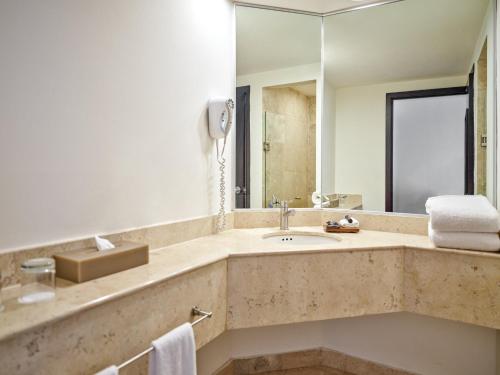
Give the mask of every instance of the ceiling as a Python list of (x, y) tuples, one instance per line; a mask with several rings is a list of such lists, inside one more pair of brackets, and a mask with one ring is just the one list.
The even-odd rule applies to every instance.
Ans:
[(311, 12), (322, 13), (341, 10), (343, 9), (355, 7), (372, 3), (380, 2), (382, 0), (362, 0), (358, 1), (352, 0), (241, 0), (242, 2), (263, 5), (285, 8), (293, 9)]
[[(341, 87), (385, 82), (468, 74), (476, 42), (479, 36), (489, 0), (405, 0), (396, 3), (325, 17), (325, 79), (334, 86)], [(320, 17), (243, 7), (237, 7), (237, 75), (267, 71), (321, 62), (321, 32)], [(350, 0), (306, 0), (267, 0), (266, 4), (274, 1), (282, 6), (304, 3), (325, 4), (355, 3)]]
[(237, 30), (236, 34), (237, 68), (237, 75), (241, 75), (273, 70), (321, 62), (321, 19), (318, 17), (259, 9), (243, 7), (237, 7), (236, 15)]
[(406, 0), (401, 2), (333, 16), (325, 17), (325, 79), (336, 87), (351, 86), (365, 84), (467, 74), (470, 69), (476, 43), (480, 33), (489, 0)]

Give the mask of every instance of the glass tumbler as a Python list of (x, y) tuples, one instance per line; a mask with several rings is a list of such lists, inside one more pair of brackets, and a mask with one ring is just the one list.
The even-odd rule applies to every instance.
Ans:
[(51, 258), (35, 258), (24, 261), (21, 265), (21, 293), (18, 299), (18, 303), (27, 304), (41, 302), (53, 299), (55, 295), (55, 261)]

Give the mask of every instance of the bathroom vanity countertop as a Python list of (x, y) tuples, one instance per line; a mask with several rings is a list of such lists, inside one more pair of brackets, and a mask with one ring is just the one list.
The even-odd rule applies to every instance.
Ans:
[[(75, 284), (58, 279), (55, 300), (33, 305), (19, 305), (15, 297), (19, 289), (15, 287), (4, 291), (3, 295), (5, 309), (0, 315), (0, 340), (4, 340), (20, 333), (64, 318), (117, 298), (121, 297), (226, 258), (255, 256), (284, 255), (301, 253), (310, 254), (317, 252), (342, 252), (413, 249), (452, 255), (471, 255), (478, 258), (491, 258), (500, 259), (500, 253), (489, 253), (435, 248), (426, 236), (361, 230), (358, 234), (336, 234), (343, 240), (326, 245), (296, 245), (290, 246), (266, 242), (262, 237), (265, 233), (276, 232), (278, 228), (258, 228), (254, 229), (232, 229), (219, 234), (202, 237), (151, 251), (149, 264), (80, 284)], [(290, 229), (297, 230), (323, 232), (320, 227), (300, 227)]]

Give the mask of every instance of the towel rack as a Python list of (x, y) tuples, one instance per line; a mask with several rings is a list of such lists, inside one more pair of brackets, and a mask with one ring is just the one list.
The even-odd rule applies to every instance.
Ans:
[[(212, 317), (213, 313), (201, 310), (196, 306), (194, 306), (191, 311), (192, 316), (202, 316), (190, 324), (194, 326), (206, 319)], [(154, 347), (150, 346), (149, 348), (129, 359), (121, 364), (117, 366), (118, 370), (119, 370), (125, 367), (151, 352), (154, 351)]]

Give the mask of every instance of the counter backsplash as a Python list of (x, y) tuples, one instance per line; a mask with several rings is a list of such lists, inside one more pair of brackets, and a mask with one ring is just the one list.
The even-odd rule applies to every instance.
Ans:
[[(423, 215), (411, 215), (393, 214), (359, 211), (350, 211), (326, 209), (299, 209), (295, 216), (290, 217), (290, 226), (318, 226), (331, 219), (338, 220), (348, 213), (357, 218), (360, 222), (362, 229), (401, 233), (427, 235), (427, 229), (428, 217)], [(216, 216), (208, 216), (157, 225), (110, 234), (104, 236), (113, 242), (122, 241), (131, 241), (148, 244), (152, 250), (216, 233)], [(94, 238), (88, 238), (34, 247), (0, 253), (0, 269), (3, 288), (20, 283), (20, 273), (19, 266), (24, 260), (39, 257), (50, 257), (55, 254), (94, 246)], [(227, 215), (227, 229), (253, 228), (278, 226), (279, 220), (279, 209), (256, 210), (235, 210)]]

